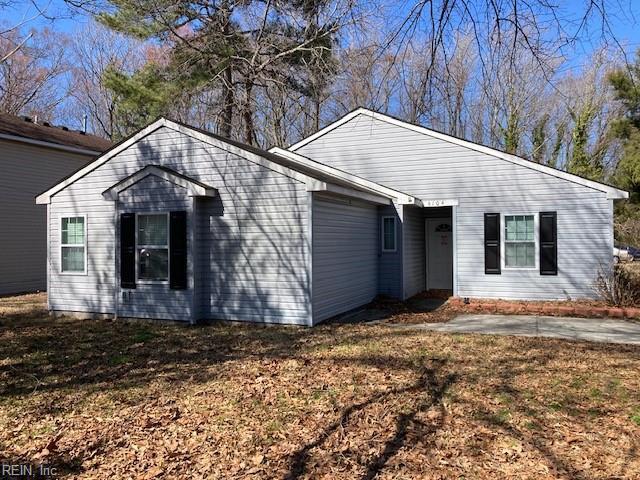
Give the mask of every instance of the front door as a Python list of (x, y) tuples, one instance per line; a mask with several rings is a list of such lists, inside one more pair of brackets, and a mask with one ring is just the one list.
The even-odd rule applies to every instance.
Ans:
[(426, 255), (426, 267), (427, 289), (433, 289), (452, 290), (453, 286), (453, 252), (452, 245), (453, 241), (452, 224), (451, 219), (427, 219), (425, 223)]

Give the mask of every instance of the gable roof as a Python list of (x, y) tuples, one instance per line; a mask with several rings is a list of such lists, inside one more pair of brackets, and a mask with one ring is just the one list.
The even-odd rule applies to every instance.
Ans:
[(304, 183), (309, 191), (327, 191), (344, 195), (356, 196), (364, 200), (381, 204), (390, 204), (396, 197), (388, 192), (386, 188), (372, 188), (364, 186), (339, 176), (303, 165), (282, 156), (233, 140), (222, 137), (213, 133), (164, 118), (161, 118), (114, 146), (92, 162), (36, 197), (36, 204), (49, 204), (52, 196), (105, 163), (114, 156), (160, 128), (167, 127), (244, 158), (258, 164)]
[(92, 155), (100, 154), (112, 146), (111, 141), (101, 137), (52, 125), (48, 123), (36, 123), (28, 117), (20, 117), (0, 112), (0, 138), (29, 143), (35, 143), (52, 148), (64, 149)]
[(565, 180), (606, 193), (608, 199), (620, 199), (629, 197), (628, 192), (606, 184), (588, 179), (554, 168), (531, 161), (521, 157), (437, 131), (401, 120), (397, 118), (360, 107), (356, 109), (312, 135), (288, 147), (287, 150), (294, 152), (360, 115), (366, 116), (376, 120), (390, 124), (476, 151)]
[(217, 195), (217, 189), (197, 180), (169, 168), (158, 165), (147, 165), (131, 175), (121, 180), (104, 191), (102, 195), (107, 199), (116, 200), (121, 192), (126, 190), (145, 178), (151, 175), (155, 176), (182, 187), (188, 190), (190, 196), (200, 196), (213, 197)]

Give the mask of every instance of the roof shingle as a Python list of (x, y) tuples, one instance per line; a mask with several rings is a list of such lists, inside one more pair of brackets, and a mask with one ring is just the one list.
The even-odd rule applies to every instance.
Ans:
[(63, 146), (72, 147), (100, 152), (104, 151), (111, 147), (112, 143), (110, 140), (94, 135), (82, 133), (82, 132), (42, 123), (34, 123), (32, 120), (4, 113), (0, 113), (0, 134), (4, 134), (21, 137), (29, 139), (57, 144)]

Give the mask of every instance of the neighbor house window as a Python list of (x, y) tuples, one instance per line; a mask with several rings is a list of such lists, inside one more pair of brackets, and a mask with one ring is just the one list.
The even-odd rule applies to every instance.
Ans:
[(396, 221), (395, 217), (382, 217), (382, 248), (383, 252), (392, 252), (396, 251)]
[(83, 216), (76, 216), (72, 217), (61, 217), (61, 273), (86, 273), (86, 218)]
[(143, 281), (167, 281), (169, 269), (169, 246), (168, 223), (168, 214), (164, 213), (160, 214), (137, 214), (136, 242), (137, 262), (137, 272), (138, 280)]
[(505, 233), (504, 239), (505, 253), (505, 267), (518, 268), (535, 268), (535, 219), (534, 215), (504, 215)]

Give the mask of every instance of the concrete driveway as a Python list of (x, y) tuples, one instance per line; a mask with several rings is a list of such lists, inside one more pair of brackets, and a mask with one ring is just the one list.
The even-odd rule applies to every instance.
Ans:
[(571, 340), (616, 343), (635, 344), (640, 345), (640, 323), (622, 320), (570, 318), (522, 315), (461, 315), (446, 323), (420, 324), (413, 327), (433, 331), (455, 333), (472, 333), (506, 335), (550, 337)]

